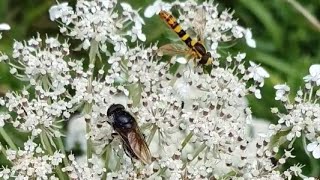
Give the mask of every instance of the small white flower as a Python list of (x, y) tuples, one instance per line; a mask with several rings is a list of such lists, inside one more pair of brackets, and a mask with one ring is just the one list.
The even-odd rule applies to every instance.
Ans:
[(284, 100), (287, 98), (283, 95), (285, 95), (290, 91), (290, 87), (285, 84), (278, 84), (280, 85), (275, 85), (274, 87), (276, 90), (276, 95), (275, 100)]
[(305, 81), (306, 82), (316, 82), (316, 85), (319, 86), (320, 84), (320, 64), (314, 64), (316, 65), (311, 65), (309, 69), (309, 73), (311, 73), (303, 78)]
[(319, 159), (320, 157), (320, 144), (317, 142), (311, 142), (313, 143), (309, 143), (307, 146), (307, 150), (310, 152), (312, 152), (312, 154), (315, 159)]
[(245, 60), (246, 54), (246, 53), (239, 53), (234, 57), (237, 62), (241, 62), (244, 58)]
[(161, 10), (165, 10), (167, 11), (171, 9), (172, 5), (168, 3), (163, 2), (160, 0), (156, 0), (158, 1), (155, 1), (152, 5), (147, 7), (144, 12), (144, 16), (148, 18), (150, 18), (156, 14), (158, 14)]
[(55, 20), (64, 16), (65, 15), (64, 13), (65, 11), (70, 9), (70, 7), (69, 7), (67, 2), (65, 2), (55, 5), (51, 6), (49, 10), (49, 16), (51, 21), (55, 21)]
[(253, 80), (258, 82), (259, 83), (261, 84), (258, 86), (262, 87), (264, 84), (264, 79), (270, 77), (269, 73), (263, 68), (251, 61), (249, 62), (251, 66), (251, 67), (248, 68), (249, 74), (248, 76), (251, 78), (253, 78)]

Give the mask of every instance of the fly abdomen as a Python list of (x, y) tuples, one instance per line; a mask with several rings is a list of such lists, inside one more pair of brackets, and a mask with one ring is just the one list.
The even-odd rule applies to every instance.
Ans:
[(205, 48), (201, 43), (197, 42), (196, 42), (194, 46), (194, 48), (197, 52), (203, 56), (204, 56), (208, 53), (207, 52)]
[(213, 60), (213, 59), (210, 52), (208, 52), (204, 55), (203, 55), (198, 63), (204, 65), (208, 65), (212, 64)]

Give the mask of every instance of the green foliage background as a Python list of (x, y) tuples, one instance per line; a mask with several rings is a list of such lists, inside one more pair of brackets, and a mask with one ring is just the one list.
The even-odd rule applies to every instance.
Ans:
[[(249, 102), (256, 117), (265, 119), (274, 123), (277, 118), (270, 113), (270, 107), (279, 106), (274, 99), (275, 93), (273, 86), (280, 83), (287, 83), (291, 88), (292, 92), (296, 92), (303, 83), (302, 77), (308, 74), (308, 69), (310, 65), (320, 63), (320, 28), (313, 25), (289, 2), (290, 0), (216, 0), (220, 9), (229, 8), (235, 11), (234, 16), (239, 19), (239, 23), (245, 27), (250, 27), (257, 44), (257, 48), (253, 49), (243, 45), (237, 45), (237, 49), (247, 53), (247, 58), (261, 64), (269, 72), (271, 76), (266, 82), (265, 86), (262, 90), (263, 99), (257, 100), (253, 98), (249, 98)], [(10, 24), (12, 30), (3, 32), (3, 38), (0, 42), (0, 51), (10, 54), (14, 40), (26, 40), (40, 32), (43, 36), (46, 34), (54, 36), (59, 33), (57, 23), (49, 21), (48, 10), (55, 1), (51, 0), (0, 0), (0, 23), (3, 22)], [(146, 24), (144, 31), (147, 36), (147, 40), (146, 44), (168, 41), (168, 33), (163, 29), (167, 28), (161, 20), (156, 16), (150, 19), (146, 19)], [(8, 66), (0, 62), (0, 94), (2, 97), (7, 90), (17, 90), (22, 88), (24, 84), (9, 74)], [(319, 169), (320, 161), (309, 158), (305, 153), (301, 144), (297, 141), (294, 153), (299, 155), (297, 160), (307, 165), (303, 169), (306, 174), (320, 177)], [(298, 1), (304, 8), (316, 18), (320, 19), (320, 0)], [(127, 2), (131, 4), (136, 9), (140, 8), (141, 16), (147, 5), (152, 3), (152, 1), (144, 0), (132, 0)], [(16, 143), (22, 145), (20, 134), (13, 134)], [(76, 4), (75, 0), (69, 1), (69, 4)]]

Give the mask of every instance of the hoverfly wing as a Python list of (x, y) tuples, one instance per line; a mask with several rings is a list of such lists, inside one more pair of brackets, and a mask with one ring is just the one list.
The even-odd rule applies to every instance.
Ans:
[(151, 154), (149, 149), (144, 139), (144, 138), (139, 129), (136, 125), (134, 128), (129, 131), (125, 132), (121, 131), (117, 131), (121, 138), (123, 142), (124, 147), (127, 154), (127, 155), (142, 161), (142, 162), (146, 164), (150, 164), (151, 162)]
[(158, 54), (161, 55), (167, 55), (171, 56), (178, 55), (184, 55), (189, 53), (189, 49), (184, 46), (175, 44), (168, 44), (161, 46), (158, 50)]
[(127, 135), (129, 145), (132, 151), (138, 158), (139, 159), (146, 164), (150, 164), (151, 162), (151, 154), (149, 149), (145, 141), (143, 136), (138, 128), (136, 128), (129, 132)]
[(205, 11), (203, 7), (197, 9), (197, 18), (194, 19), (192, 24), (194, 25), (194, 30), (196, 34), (197, 38), (197, 40), (201, 42), (203, 45), (204, 43), (204, 39), (205, 34), (204, 34), (206, 27), (206, 16)]

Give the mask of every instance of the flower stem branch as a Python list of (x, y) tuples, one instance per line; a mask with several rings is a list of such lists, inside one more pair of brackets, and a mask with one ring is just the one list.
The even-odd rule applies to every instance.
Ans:
[[(94, 69), (90, 68), (90, 65), (94, 65), (95, 63), (96, 57), (99, 52), (98, 46), (98, 42), (92, 39), (89, 54), (89, 71), (91, 71), (92, 72), (88, 74), (90, 75), (87, 87), (87, 92), (89, 95), (92, 91), (92, 87), (93, 73)], [(93, 150), (91, 138), (89, 137), (88, 136), (87, 143), (87, 160), (91, 159)], [(90, 114), (91, 114), (92, 106), (92, 104), (88, 102), (85, 103), (84, 109), (85, 115)], [(91, 130), (90, 125), (90, 120), (86, 120), (86, 134), (89, 134)]]
[[(87, 160), (91, 159), (92, 157), (93, 150), (92, 149), (92, 142), (90, 138), (91, 137), (88, 137), (87, 142)], [(89, 125), (90, 122), (87, 122), (86, 125), (86, 130), (87, 134), (91, 131), (90, 127), (90, 123)]]
[(149, 136), (147, 142), (147, 143), (149, 146), (154, 136), (157, 131), (158, 127), (154, 124), (152, 128)]
[(297, 1), (293, 0), (287, 0), (288, 3), (292, 5), (295, 9), (305, 17), (319, 32), (320, 30), (320, 23), (315, 16), (314, 16), (309, 12), (300, 4)]
[[(58, 147), (62, 153), (66, 155), (68, 153), (66, 153), (63, 142), (61, 138), (62, 137), (58, 137), (57, 139), (58, 145)], [(65, 167), (69, 166), (69, 162), (67, 158), (67, 156), (65, 156), (63, 159), (64, 165)]]
[(205, 143), (202, 143), (200, 147), (198, 148), (193, 156), (192, 160), (189, 162), (193, 161), (196, 157), (198, 157), (199, 154), (207, 147)]
[(102, 178), (100, 179), (106, 179), (107, 175), (107, 174), (109, 171), (109, 162), (112, 149), (110, 143), (108, 146), (107, 144), (107, 149), (105, 155), (106, 159), (105, 160), (105, 167), (106, 171), (104, 172)]
[(10, 148), (16, 151), (18, 150), (18, 149), (14, 143), (13, 142), (9, 135), (7, 134), (4, 128), (0, 128), (0, 133), (3, 138), (9, 146)]
[(181, 148), (181, 152), (187, 144), (191, 139), (193, 135), (193, 132), (190, 132), (185, 138), (181, 145), (182, 147)]
[[(42, 133), (41, 131), (40, 138), (41, 138), (42, 146), (46, 149), (49, 154), (49, 155), (53, 155), (54, 153), (49, 140), (45, 131), (43, 131)], [(60, 166), (57, 166), (55, 170), (56, 170), (57, 176), (58, 174), (59, 179), (63, 179), (62, 180), (66, 179), (64, 173), (63, 175), (63, 171), (62, 171)]]

